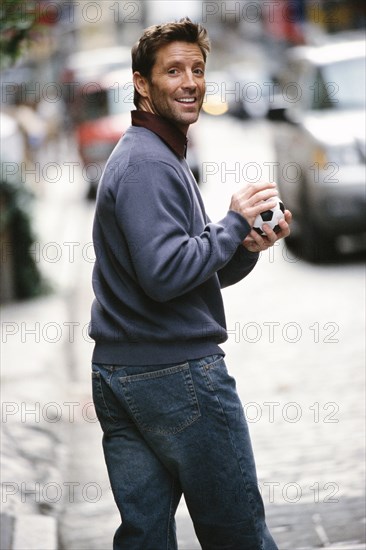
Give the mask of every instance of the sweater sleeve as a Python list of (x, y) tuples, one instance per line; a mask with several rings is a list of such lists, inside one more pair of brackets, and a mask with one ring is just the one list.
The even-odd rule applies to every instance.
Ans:
[(157, 301), (164, 302), (187, 293), (207, 280), (228, 263), (250, 230), (249, 225), (243, 217), (230, 210), (219, 223), (202, 223), (203, 230), (199, 235), (192, 234), (192, 217), (194, 197), (173, 166), (167, 163), (155, 161), (138, 162), (128, 171), (129, 175), (123, 178), (119, 186), (116, 201), (116, 214), (117, 222), (127, 239), (133, 264), (138, 282), (148, 296)]
[(221, 269), (218, 272), (221, 288), (225, 288), (238, 282), (244, 278), (254, 269), (259, 257), (259, 253), (248, 251), (243, 245), (239, 245), (233, 256), (227, 264)]

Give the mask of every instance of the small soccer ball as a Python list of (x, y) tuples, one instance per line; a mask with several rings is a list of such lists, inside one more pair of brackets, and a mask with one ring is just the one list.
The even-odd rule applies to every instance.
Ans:
[[(263, 224), (268, 224), (271, 229), (276, 233), (280, 231), (279, 221), (284, 218), (285, 207), (283, 203), (280, 199), (277, 199), (277, 204), (274, 208), (267, 210), (263, 212), (257, 216), (254, 222), (253, 229), (261, 235), (265, 235), (262, 229)], [(273, 199), (268, 199), (269, 201)]]

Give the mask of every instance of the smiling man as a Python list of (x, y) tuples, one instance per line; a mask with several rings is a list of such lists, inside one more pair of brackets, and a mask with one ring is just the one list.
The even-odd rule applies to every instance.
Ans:
[(237, 283), (252, 271), (258, 259), (258, 254), (289, 233), (290, 212), (280, 223), (281, 231), (277, 235), (267, 226), (264, 237), (251, 230), (256, 216), (273, 205), (277, 191), (274, 183), (248, 184), (234, 194), (227, 212), (219, 222), (213, 224), (207, 215), (196, 183), (185, 159), (187, 129), (198, 119), (205, 92), (204, 72), (209, 43), (206, 30), (188, 19), (147, 28), (131, 52), (136, 110), (132, 112), (132, 123), (110, 157), (99, 186), (93, 231), (96, 259), (93, 275), (94, 299), (90, 333), (95, 342), (92, 370), (94, 404), (103, 432), (103, 447), (112, 489), (122, 520), (114, 538), (114, 550), (177, 550), (174, 514), (183, 493), (203, 550), (273, 550), (277, 548), (266, 526), (262, 500), (259, 492), (249, 434), (233, 378), (228, 374), (221, 345), (227, 337), (221, 288)]
[(205, 82), (204, 77), (205, 63), (203, 53), (198, 45), (189, 43), (176, 41), (161, 46), (156, 53), (156, 59), (149, 77), (143, 76), (139, 70), (134, 71), (134, 85), (140, 97), (138, 105), (140, 110), (158, 115), (175, 124), (186, 135), (189, 125), (197, 121), (203, 102), (205, 91)]

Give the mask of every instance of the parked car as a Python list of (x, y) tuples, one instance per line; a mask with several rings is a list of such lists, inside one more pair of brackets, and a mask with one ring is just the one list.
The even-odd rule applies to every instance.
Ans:
[(341, 41), (334, 39), (330, 43), (318, 46), (301, 46), (290, 49), (287, 55), (284, 72), (280, 75), (277, 97), (283, 105), (273, 103), (268, 117), (274, 121), (274, 142), (278, 165), (278, 182), (281, 198), (294, 215), (292, 238), (300, 239), (302, 254), (311, 261), (324, 260), (334, 256), (338, 237), (342, 235), (354, 235), (358, 240), (362, 240), (366, 231), (365, 150), (365, 39)]
[(266, 117), (270, 107), (270, 99), (273, 92), (273, 81), (264, 63), (259, 61), (253, 62), (244, 61), (231, 64), (227, 68), (227, 73), (228, 77), (226, 86), (228, 106), (229, 113), (240, 118), (247, 119), (257, 119)]
[(246, 62), (235, 63), (219, 70), (209, 70), (206, 74), (206, 91), (205, 100), (203, 106), (203, 111), (212, 115), (222, 115), (227, 113), (233, 116), (243, 119), (253, 119), (262, 118), (267, 115), (269, 108), (269, 101), (273, 84), (272, 80), (265, 69), (261, 66)]

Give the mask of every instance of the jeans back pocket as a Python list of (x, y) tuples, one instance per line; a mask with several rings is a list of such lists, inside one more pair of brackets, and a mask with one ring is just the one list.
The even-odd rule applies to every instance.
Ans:
[(183, 430), (197, 420), (200, 416), (200, 410), (190, 370), (189, 363), (179, 365), (145, 373), (120, 377), (119, 381), (124, 397), (132, 415), (141, 430), (158, 434), (174, 434)]

